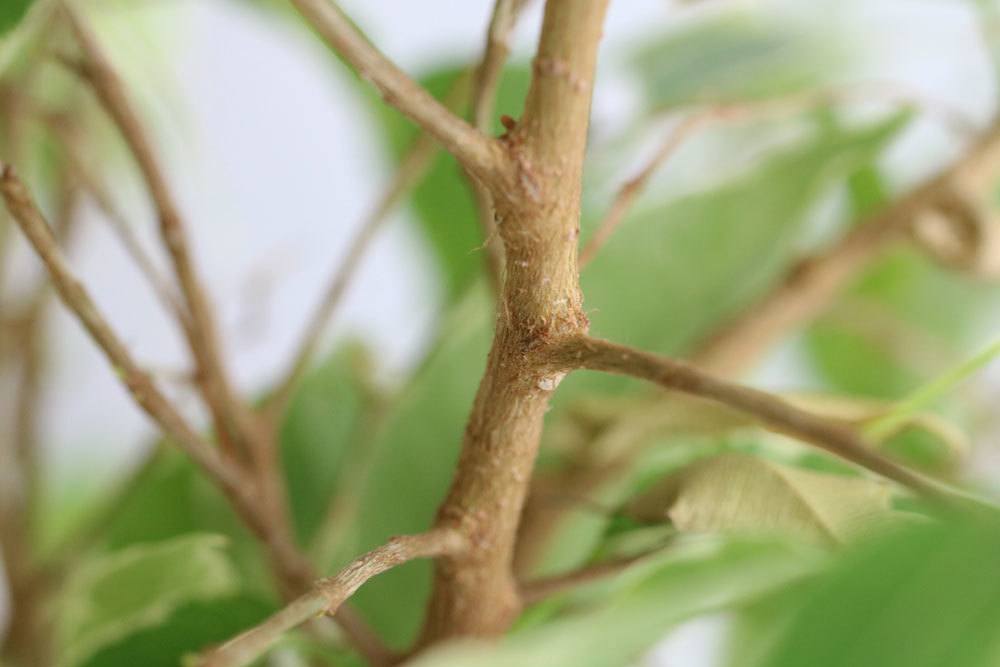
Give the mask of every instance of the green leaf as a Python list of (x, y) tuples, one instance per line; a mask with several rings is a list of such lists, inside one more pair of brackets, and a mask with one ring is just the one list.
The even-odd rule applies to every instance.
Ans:
[(178, 667), (186, 655), (193, 654), (209, 646), (219, 643), (260, 622), (275, 610), (273, 605), (256, 597), (244, 595), (238, 595), (211, 600), (192, 602), (176, 609), (163, 623), (138, 631), (98, 652), (82, 664), (87, 667)]
[(769, 533), (797, 535), (819, 543), (834, 544), (843, 542), (867, 527), (875, 520), (887, 517), (890, 507), (890, 493), (887, 485), (865, 478), (823, 474), (782, 465), (755, 456), (734, 453), (701, 460), (662, 481), (627, 505), (627, 514), (645, 522), (668, 521), (682, 532)]
[[(442, 324), (444, 336), (433, 356), (405, 390), (376, 444), (370, 482), (359, 500), (358, 520), (333, 569), (361, 553), (384, 543), (390, 536), (422, 531), (432, 524), (438, 506), (444, 497), (453, 473), (471, 405), (485, 365), (493, 323), (491, 301), (482, 282), (457, 306), (453, 316)], [(392, 570), (366, 584), (352, 599), (381, 635), (394, 646), (402, 648), (415, 637), (430, 588), (430, 562), (416, 561)]]
[[(60, 610), (58, 628), (59, 666), (70, 667), (83, 664), (98, 652), (120, 642), (136, 632), (159, 626), (183, 605), (198, 601), (209, 601), (233, 595), (239, 588), (239, 575), (224, 551), (227, 539), (218, 535), (191, 535), (153, 544), (139, 545), (95, 558), (75, 571), (67, 584)], [(155, 515), (150, 515), (147, 520), (155, 523)]]
[(601, 589), (597, 606), (577, 611), (547, 624), (531, 627), (504, 640), (498, 645), (474, 642), (446, 647), (429, 653), (414, 663), (415, 667), (508, 667), (610, 667), (633, 663), (673, 625), (695, 615), (743, 603), (812, 573), (822, 561), (817, 554), (779, 543), (702, 539), (672, 548), (660, 556), (638, 563)]
[(242, 575), (244, 587), (263, 595), (272, 594), (270, 570), (262, 555), (257, 540), (248, 532), (240, 518), (235, 515), (228, 501), (187, 457), (170, 446), (163, 446), (122, 497), (117, 499), (115, 509), (103, 527), (101, 543), (105, 548), (116, 551), (177, 538), (194, 533), (214, 533), (225, 535), (229, 540), (229, 552)]
[(358, 346), (344, 346), (336, 351), (318, 368), (314, 370), (304, 379), (289, 405), (280, 433), (282, 467), (285, 472), (293, 523), (300, 545), (310, 541), (323, 518), (339, 478), (339, 469), (351, 448), (358, 445), (359, 427), (364, 411), (364, 391), (357, 370), (364, 351)]
[[(457, 162), (442, 150), (435, 159), (425, 179), (415, 188), (411, 201), (420, 232), (427, 240), (437, 258), (449, 300), (454, 300), (481, 274), (486, 252), (478, 221), (475, 202), (467, 180)], [(530, 69), (524, 64), (507, 66), (497, 91), (496, 118), (503, 114), (519, 117), (530, 80)], [(417, 132), (412, 123), (392, 109), (388, 109), (380, 97), (369, 95), (376, 108), (393, 155), (398, 160), (416, 138)], [(419, 80), (431, 93), (443, 99), (463, 73), (463, 68), (451, 66), (437, 69)], [(497, 120), (493, 131), (498, 134), (504, 131)]]
[(993, 566), (1000, 551), (1000, 526), (994, 516), (977, 518), (954, 516), (943, 522), (917, 526), (884, 538), (849, 555), (834, 570), (806, 590), (803, 603), (780, 642), (763, 662), (761, 667), (841, 667), (993, 667), (1000, 661), (1000, 581)]
[(643, 86), (649, 107), (658, 108), (697, 104), (732, 103), (790, 94), (814, 87), (827, 80), (843, 61), (843, 54), (831, 38), (834, 33), (828, 27), (822, 34), (816, 27), (804, 26), (774, 13), (774, 4), (767, 4), (766, 12), (746, 9), (709, 14), (698, 20), (683, 23), (640, 47), (631, 61)]
[(4, 0), (0, 7), (0, 37), (4, 37), (4, 34), (14, 29), (26, 15), (35, 0)]
[(970, 346), (981, 344), (980, 335), (996, 323), (996, 306), (1000, 301), (1000, 291), (995, 286), (982, 283), (937, 266), (913, 249), (901, 248), (877, 263), (810, 331), (807, 338), (808, 349), (816, 369), (830, 386), (839, 392), (893, 399), (906, 395), (964, 358)]
[(909, 116), (899, 115), (871, 126), (849, 130), (833, 127), (822, 128), (801, 144), (773, 155), (749, 172), (717, 188), (669, 202), (648, 205), (627, 219), (583, 274), (582, 279), (594, 334), (667, 353), (679, 353), (723, 318), (732, 315), (769, 287), (797, 252), (807, 214), (819, 195), (859, 166), (871, 162), (906, 123)]

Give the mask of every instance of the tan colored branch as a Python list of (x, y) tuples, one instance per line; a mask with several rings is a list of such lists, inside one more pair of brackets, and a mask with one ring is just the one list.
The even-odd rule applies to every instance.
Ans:
[(186, 309), (180, 301), (173, 285), (163, 276), (150, 255), (145, 250), (122, 211), (117, 207), (109, 194), (83, 158), (78, 132), (60, 119), (49, 116), (45, 119), (48, 126), (59, 141), (72, 176), (92, 199), (109, 224), (113, 232), (133, 262), (144, 276), (164, 308), (178, 320), (182, 327), (187, 328), (191, 326)]
[(596, 59), (607, 1), (548, 0), (523, 118), (501, 139), (518, 169), (513, 187), (492, 187), (491, 191), (506, 255), (506, 270), (493, 344), (465, 433), (459, 462), (448, 496), (438, 512), (437, 526), (456, 529), (470, 538), (470, 552), (462, 558), (441, 558), (436, 564), (434, 586), (420, 642), (423, 646), (455, 636), (492, 636), (505, 632), (521, 608), (511, 564), (518, 524), (533, 467), (550, 395), (561, 378), (539, 370), (540, 352), (549, 341), (582, 333), (587, 328), (578, 281), (577, 259), (582, 165), (585, 150)]
[(784, 115), (838, 103), (875, 98), (920, 108), (937, 118), (957, 135), (963, 138), (975, 135), (974, 124), (967, 118), (946, 104), (935, 99), (918, 96), (896, 84), (888, 82), (869, 83), (802, 93), (787, 97), (753, 102), (717, 105), (692, 113), (679, 122), (667, 136), (657, 151), (645, 166), (623, 185), (615, 197), (609, 210), (581, 252), (581, 266), (588, 264), (621, 223), (656, 171), (695, 133), (708, 125), (745, 121), (749, 119)]
[(581, 368), (629, 376), (649, 381), (668, 389), (701, 397), (751, 415), (767, 428), (816, 446), (930, 497), (946, 501), (967, 502), (960, 493), (877, 454), (872, 446), (849, 424), (810, 413), (775, 395), (718, 378), (684, 362), (590, 337), (582, 337), (560, 343), (553, 351), (553, 360), (565, 370)]
[[(510, 50), (510, 40), (520, 14), (530, 0), (496, 0), (487, 32), (486, 46), (476, 71), (472, 104), (473, 125), (484, 134), (491, 133), (498, 89)], [(504, 261), (503, 248), (497, 235), (494, 207), (489, 188), (472, 179), (472, 185), (476, 201), (478, 217), (488, 254), (488, 269), (495, 288), (499, 291)]]
[(496, 183), (508, 180), (509, 163), (499, 143), (476, 129), (450, 111), (382, 54), (355, 28), (336, 3), (329, 0), (290, 0), (296, 8), (327, 44), (355, 69), (360, 76), (373, 84), (387, 102), (435, 137), (462, 165), (482, 181)]
[(9, 165), (2, 165), (0, 176), (0, 188), (7, 208), (44, 264), (59, 296), (68, 309), (72, 311), (107, 358), (138, 405), (213, 479), (228, 493), (241, 494), (241, 479), (218, 455), (216, 450), (199, 435), (175, 409), (150, 378), (139, 366), (100, 313), (89, 294), (70, 269), (47, 223), (25, 187)]
[(85, 59), (74, 69), (90, 84), (103, 106), (118, 128), (137, 163), (158, 214), (162, 241), (168, 252), (190, 315), (190, 325), (185, 328), (190, 349), (197, 363), (202, 392), (214, 418), (220, 438), (231, 455), (237, 451), (233, 441), (239, 441), (248, 435), (244, 412), (230, 385), (222, 357), (211, 304), (192, 260), (186, 237), (183, 220), (149, 138), (127, 94), (122, 81), (87, 25), (67, 4), (61, 6)]
[(259, 657), (288, 631), (322, 614), (333, 614), (359, 588), (371, 578), (414, 559), (460, 554), (466, 547), (466, 541), (458, 532), (447, 530), (437, 530), (422, 534), (398, 537), (358, 558), (334, 576), (317, 582), (312, 591), (303, 595), (259, 625), (245, 632), (207, 654), (198, 667), (238, 667), (249, 664)]
[(715, 116), (717, 112), (711, 111), (689, 115), (678, 123), (667, 136), (649, 162), (622, 186), (615, 197), (610, 208), (581, 252), (580, 261), (582, 268), (592, 260), (618, 227), (638, 197), (645, 189), (654, 174), (679, 148), (690, 136), (704, 126)]
[(720, 327), (688, 356), (698, 366), (723, 375), (734, 375), (747, 370), (784, 335), (817, 317), (845, 287), (897, 240), (901, 239), (917, 216), (951, 197), (954, 191), (969, 192), (975, 190), (984, 196), (1000, 169), (1000, 123), (990, 128), (968, 152), (949, 168), (898, 200), (884, 211), (851, 227), (847, 234), (830, 246), (796, 263), (771, 291)]
[(642, 553), (637, 555), (620, 558), (583, 567), (579, 569), (566, 573), (528, 581), (521, 584), (521, 595), (524, 603), (529, 605), (538, 603), (548, 598), (586, 584), (607, 578), (619, 573), (640, 560), (650, 555), (650, 553)]

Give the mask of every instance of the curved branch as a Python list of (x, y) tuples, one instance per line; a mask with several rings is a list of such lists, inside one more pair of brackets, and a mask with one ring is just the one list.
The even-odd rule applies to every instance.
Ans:
[(505, 152), (497, 141), (479, 131), (450, 111), (386, 57), (360, 33), (337, 5), (329, 0), (289, 0), (329, 46), (354, 68), (360, 76), (373, 84), (379, 91), (387, 103), (396, 108), (440, 141), (445, 148), (467, 169), (483, 182), (494, 183), (506, 181), (510, 166)]
[(221, 459), (217, 451), (194, 430), (161, 392), (149, 376), (139, 366), (99, 311), (86, 289), (72, 272), (50, 228), (25, 186), (9, 165), (0, 164), (0, 192), (10, 213), (43, 263), (63, 303), (74, 314), (105, 355), (136, 402), (168, 436), (229, 494), (242, 495), (241, 480), (237, 472)]
[(795, 264), (770, 292), (726, 322), (687, 356), (693, 363), (710, 371), (727, 375), (743, 372), (751, 366), (784, 334), (810, 321), (823, 312), (847, 284), (905, 234), (911, 223), (920, 213), (936, 206), (956, 190), (963, 192), (975, 191), (981, 196), (988, 192), (1000, 167), (1000, 123), (996, 123), (952, 166), (895, 202), (886, 210), (853, 226), (840, 240)]
[(149, 138), (118, 75), (88, 25), (64, 2), (61, 7), (83, 55), (83, 62), (69, 64), (91, 87), (120, 132), (137, 164), (158, 214), (161, 238), (170, 258), (190, 316), (181, 320), (190, 350), (198, 365), (200, 386), (215, 420), (221, 441), (231, 453), (236, 453), (232, 441), (246, 438), (251, 429), (245, 423), (245, 411), (233, 392), (223, 361), (211, 305), (194, 264), (188, 244), (184, 222)]
[(814, 445), (925, 495), (942, 501), (966, 504), (982, 504), (957, 491), (881, 456), (848, 424), (816, 415), (796, 407), (787, 401), (770, 393), (723, 380), (681, 361), (586, 336), (580, 336), (555, 344), (552, 359), (565, 370), (582, 368), (629, 376), (650, 381), (665, 388), (701, 397), (722, 404), (753, 416), (769, 429)]
[(332, 615), (359, 588), (371, 578), (414, 559), (458, 554), (466, 548), (466, 540), (456, 531), (441, 529), (417, 535), (397, 537), (356, 559), (336, 575), (317, 582), (311, 591), (301, 596), (257, 626), (243, 633), (209, 653), (198, 663), (199, 667), (239, 667), (250, 663), (259, 657), (285, 633), (322, 614)]

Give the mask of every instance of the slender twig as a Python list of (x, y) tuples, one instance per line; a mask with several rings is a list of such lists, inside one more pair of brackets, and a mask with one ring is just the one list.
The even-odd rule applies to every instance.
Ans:
[(87, 291), (72, 272), (47, 223), (24, 185), (9, 165), (0, 165), (0, 190), (9, 211), (43, 263), (63, 303), (78, 319), (105, 355), (136, 402), (201, 468), (225, 490), (241, 496), (241, 477), (219, 457), (216, 450), (191, 427), (138, 364), (101, 314)]
[(821, 313), (849, 282), (903, 236), (908, 226), (924, 211), (934, 207), (943, 198), (949, 197), (956, 187), (966, 190), (990, 182), (980, 174), (997, 174), (995, 166), (1000, 150), (1000, 122), (992, 127), (953, 165), (869, 219), (852, 226), (844, 236), (829, 246), (796, 263), (769, 292), (718, 328), (687, 356), (698, 366), (724, 375), (737, 374), (755, 363), (782, 335), (811, 320)]
[(90, 197), (109, 224), (112, 231), (133, 262), (143, 275), (167, 312), (173, 315), (184, 328), (190, 326), (187, 311), (180, 301), (174, 287), (157, 267), (155, 262), (143, 246), (123, 212), (116, 205), (110, 195), (87, 164), (80, 146), (79, 136), (59, 118), (48, 116), (44, 118), (48, 126), (58, 138), (72, 176)]
[(466, 541), (459, 532), (448, 530), (435, 530), (423, 534), (397, 537), (358, 558), (334, 576), (317, 582), (311, 591), (301, 596), (257, 626), (245, 632), (207, 654), (199, 663), (199, 667), (238, 667), (249, 664), (260, 656), (284, 634), (307, 621), (323, 614), (333, 614), (359, 588), (371, 578), (414, 559), (438, 557), (445, 554), (456, 555), (466, 549)]
[(582, 585), (604, 579), (619, 573), (640, 560), (649, 556), (653, 551), (615, 559), (586, 566), (570, 572), (527, 581), (521, 584), (521, 596), (525, 604), (535, 604), (555, 595), (574, 589)]
[(353, 67), (359, 74), (375, 86), (389, 105), (393, 106), (431, 134), (471, 172), (479, 179), (489, 182), (507, 181), (511, 171), (509, 161), (499, 142), (482, 133), (450, 111), (382, 54), (359, 32), (336, 4), (329, 0), (291, 0), (291, 2), (328, 45)]
[[(498, 88), (510, 50), (510, 39), (522, 10), (530, 0), (496, 0), (487, 31), (486, 45), (476, 72), (472, 104), (473, 127), (486, 134), (491, 132)], [(487, 250), (489, 274), (495, 288), (499, 289), (504, 263), (503, 249), (496, 232), (496, 224), (492, 196), (488, 187), (478, 182), (473, 178), (471, 182), (476, 201), (478, 218)]]
[(801, 112), (806, 109), (853, 101), (881, 97), (891, 102), (919, 107), (938, 119), (960, 137), (976, 136), (975, 124), (968, 118), (949, 106), (934, 99), (919, 96), (892, 82), (868, 82), (850, 86), (809, 92), (782, 98), (734, 104), (722, 104), (692, 112), (673, 127), (652, 157), (636, 174), (622, 185), (605, 215), (581, 252), (580, 263), (583, 268), (593, 259), (624, 219), (655, 173), (690, 137), (707, 126), (723, 123), (739, 123), (751, 119)]
[(717, 115), (716, 109), (689, 115), (674, 126), (648, 163), (623, 185), (615, 197), (606, 215), (599, 223), (595, 231), (581, 251), (580, 260), (581, 268), (590, 262), (623, 220), (637, 198), (643, 191), (654, 174), (677, 150), (687, 139)]
[(669, 389), (701, 397), (751, 415), (769, 429), (809, 443), (932, 498), (965, 504), (976, 503), (963, 494), (883, 457), (848, 423), (815, 415), (773, 394), (727, 381), (709, 374), (685, 362), (590, 337), (583, 336), (559, 342), (553, 349), (552, 359), (565, 370), (580, 368), (602, 371), (644, 379)]
[[(273, 423), (282, 415), (294, 390), (318, 350), (324, 332), (343, 299), (372, 243), (398, 204), (424, 177), (440, 150), (439, 144), (427, 132), (421, 132), (403, 157), (390, 183), (362, 223), (351, 242), (344, 259), (333, 275), (318, 306), (309, 320), (287, 370), (281, 374), (275, 388), (265, 401), (262, 408)], [(465, 100), (467, 75), (462, 75), (445, 97), (444, 104), (450, 109), (460, 105), (460, 100)]]
[(161, 237), (170, 258), (190, 316), (190, 326), (185, 328), (190, 350), (197, 362), (202, 393), (212, 413), (221, 440), (230, 455), (236, 455), (238, 444), (251, 436), (253, 429), (246, 424), (245, 411), (234, 394), (225, 369), (211, 305), (191, 257), (183, 220), (149, 137), (126, 92), (123, 82), (90, 29), (69, 5), (64, 3), (62, 9), (85, 58), (72, 68), (88, 82), (121, 134), (135, 159), (158, 213)]

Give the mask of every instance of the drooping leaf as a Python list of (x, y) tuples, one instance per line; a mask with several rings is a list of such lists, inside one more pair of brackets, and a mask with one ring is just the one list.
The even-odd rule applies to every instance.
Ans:
[(954, 516), (945, 521), (918, 525), (886, 537), (849, 555), (828, 574), (809, 587), (787, 631), (762, 663), (762, 667), (831, 667), (845, 665), (856, 667), (991, 667), (1000, 660), (1000, 582), (993, 567), (1000, 552), (1000, 526), (995, 517), (977, 518)]
[[(112, 553), (98, 556), (78, 569), (67, 584), (59, 614), (59, 666), (68, 667), (84, 664), (99, 651), (116, 644), (133, 634), (162, 624), (177, 610), (187, 604), (214, 600), (234, 595), (240, 588), (238, 572), (225, 553), (226, 540), (223, 536), (202, 534), (185, 536), (162, 542), (134, 546)], [(146, 520), (155, 521), (155, 515), (149, 515)]]
[(771, 533), (797, 535), (820, 543), (831, 544), (841, 543), (889, 513), (890, 495), (887, 485), (865, 478), (823, 474), (782, 465), (754, 456), (733, 453), (701, 460), (665, 479), (628, 504), (627, 514), (647, 522), (668, 521), (682, 532)]
[(528, 628), (496, 644), (469, 642), (433, 651), (415, 662), (416, 667), (497, 667), (515, 665), (522, 667), (612, 667), (633, 663), (674, 624), (696, 615), (742, 603), (811, 574), (822, 563), (817, 554), (772, 542), (701, 540), (670, 549), (661, 556), (638, 563), (602, 589), (594, 605), (545, 624)]

